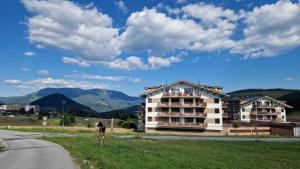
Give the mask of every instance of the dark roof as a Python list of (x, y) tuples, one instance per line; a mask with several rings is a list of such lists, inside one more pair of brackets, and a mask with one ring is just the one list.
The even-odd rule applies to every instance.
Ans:
[(178, 80), (176, 81), (165, 85), (155, 86), (145, 87), (146, 91), (141, 94), (141, 96), (144, 96), (150, 93), (152, 93), (159, 90), (170, 86), (178, 83), (185, 83), (195, 87), (197, 87), (201, 89), (205, 90), (209, 92), (213, 92), (212, 93), (224, 96), (228, 96), (228, 95), (220, 91), (222, 88), (223, 87), (216, 86), (202, 85), (186, 81), (187, 80)]

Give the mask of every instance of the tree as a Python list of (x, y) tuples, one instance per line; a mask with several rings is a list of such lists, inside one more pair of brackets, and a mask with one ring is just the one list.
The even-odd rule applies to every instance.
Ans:
[(18, 112), (19, 114), (24, 115), (25, 115), (26, 111), (25, 113), (25, 108), (20, 108)]

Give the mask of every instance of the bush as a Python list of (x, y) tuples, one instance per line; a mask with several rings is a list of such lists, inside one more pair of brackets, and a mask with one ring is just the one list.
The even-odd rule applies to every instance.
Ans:
[(236, 122), (233, 124), (233, 128), (239, 128), (240, 127), (240, 123)]
[(61, 118), (60, 126), (61, 125), (65, 124), (63, 125), (65, 126), (70, 126), (75, 123), (76, 120), (74, 115), (72, 115), (68, 113), (64, 113), (64, 116), (62, 117)]
[(129, 118), (125, 121), (120, 121), (119, 124), (122, 128), (136, 129), (137, 127), (137, 123), (136, 119), (131, 119)]

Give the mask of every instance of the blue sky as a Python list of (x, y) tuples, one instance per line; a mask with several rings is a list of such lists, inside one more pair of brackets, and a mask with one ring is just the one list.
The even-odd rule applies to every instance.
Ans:
[(300, 89), (300, 67), (300, 1), (263, 1), (253, 2), (249, 0), (215, 1), (197, 1), (181, 0), (177, 1), (137, 0), (108, 1), (104, 0), (88, 0), (74, 1), (52, 0), (48, 1), (26, 0), (11, 0), (1, 2), (0, 53), (2, 60), (0, 76), (0, 96), (6, 96), (23, 95), (47, 87), (77, 87), (85, 89), (96, 88), (104, 88), (122, 91), (130, 95), (137, 95), (142, 92), (145, 86), (162, 84), (180, 79), (184, 79), (197, 83), (223, 86), (225, 92), (248, 88), (289, 88)]

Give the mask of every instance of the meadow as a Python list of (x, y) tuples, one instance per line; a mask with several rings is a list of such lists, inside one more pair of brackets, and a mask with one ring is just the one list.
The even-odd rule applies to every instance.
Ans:
[(213, 169), (217, 168), (224, 169), (246, 169), (255, 168), (266, 169), (299, 168), (300, 164), (300, 143), (286, 143), (264, 142), (233, 142), (211, 141), (162, 141), (146, 140), (138, 138), (126, 139), (120, 139), (107, 136), (104, 145), (99, 146), (97, 138), (94, 134), (85, 137), (65, 138), (41, 138), (63, 145), (77, 161), (83, 169), (92, 168), (115, 169), (171, 169)]

